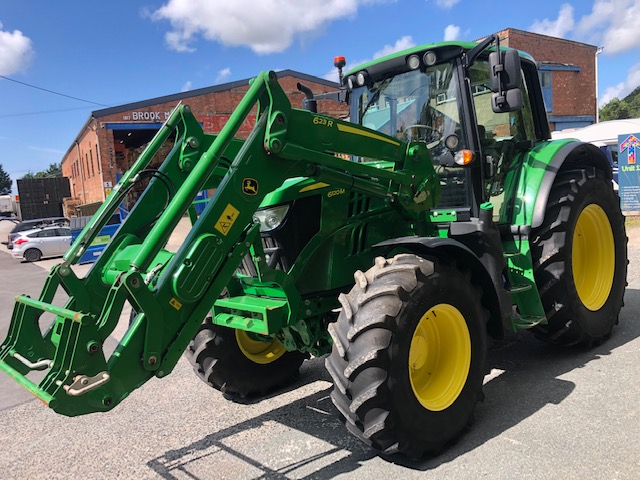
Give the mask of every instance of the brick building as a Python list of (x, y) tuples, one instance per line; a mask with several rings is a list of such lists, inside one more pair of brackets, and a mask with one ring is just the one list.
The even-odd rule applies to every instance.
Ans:
[(531, 54), (538, 63), (541, 83), (551, 130), (558, 130), (583, 127), (595, 123), (597, 106), (596, 83), (596, 61), (597, 47), (595, 46), (554, 37), (509, 28), (499, 32), (501, 45), (521, 50)]
[[(72, 198), (66, 201), (66, 215), (92, 214), (104, 200), (121, 175), (127, 170), (179, 102), (190, 105), (192, 111), (206, 133), (216, 133), (220, 131), (249, 87), (249, 79), (238, 81), (94, 111), (81, 129), (62, 159), (62, 174), (69, 178)], [(301, 108), (304, 96), (295, 85), (300, 82), (311, 88), (315, 94), (338, 90), (339, 84), (316, 77), (289, 70), (278, 72), (280, 84), (295, 108)], [(336, 117), (347, 112), (347, 107), (325, 99), (318, 103), (318, 112)], [(256, 119), (254, 113), (247, 118), (237, 136), (247, 138)], [(170, 144), (165, 152), (161, 152), (153, 162), (159, 163), (169, 150)]]

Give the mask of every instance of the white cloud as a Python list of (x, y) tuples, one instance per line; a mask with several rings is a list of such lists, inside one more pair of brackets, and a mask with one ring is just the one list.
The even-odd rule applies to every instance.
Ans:
[(373, 54), (373, 59), (375, 59), (383, 57), (399, 51), (414, 47), (416, 45), (411, 36), (404, 36), (399, 39), (392, 45), (384, 45), (384, 47)]
[(622, 99), (640, 85), (640, 63), (637, 63), (629, 69), (626, 79), (622, 82), (610, 87), (608, 87), (599, 99), (599, 106), (601, 107), (610, 101), (615, 98)]
[(569, 4), (564, 3), (561, 7), (557, 19), (553, 20), (546, 18), (542, 20), (536, 20), (529, 29), (531, 32), (557, 37), (564, 37), (573, 30), (575, 24), (573, 16), (573, 7)]
[(640, 0), (595, 0), (591, 13), (582, 17), (576, 27), (576, 36), (586, 38), (591, 42), (605, 47), (605, 54), (614, 54), (635, 48), (640, 44), (640, 30), (632, 19), (637, 18), (640, 14)]
[[(611, 22), (604, 34), (602, 44), (605, 48), (605, 52), (613, 54), (636, 48), (640, 45), (640, 28), (638, 28), (637, 20), (640, 16), (640, 0), (633, 0), (625, 3), (631, 3), (627, 8), (617, 12), (615, 18), (612, 14)], [(625, 21), (620, 20), (620, 12), (624, 12), (623, 17)]]
[(449, 41), (458, 40), (460, 35), (461, 29), (460, 27), (452, 24), (446, 26), (444, 32), (444, 41)]
[(231, 70), (228, 66), (227, 68), (221, 69), (218, 73), (214, 83), (217, 84), (225, 82), (231, 75)]
[(233, 46), (247, 46), (260, 55), (283, 51), (291, 45), (295, 37), (307, 32), (315, 32), (336, 19), (353, 16), (361, 5), (388, 0), (328, 0), (324, 2), (294, 2), (290, 0), (246, 0), (239, 2), (224, 0), (168, 0), (167, 3), (149, 15), (154, 21), (167, 20), (171, 23), (172, 30), (166, 33), (165, 40), (170, 48), (179, 52), (188, 52), (194, 50), (193, 44), (200, 35), (207, 40)]
[(25, 70), (29, 66), (34, 54), (31, 39), (27, 37), (19, 30), (15, 30), (12, 32), (2, 30), (3, 26), (0, 21), (0, 75), (10, 75), (17, 72)]
[(188, 81), (182, 86), (181, 91), (181, 92), (185, 92), (191, 90), (192, 88), (192, 82), (190, 81)]
[(436, 3), (438, 7), (445, 9), (450, 9), (460, 1), (461, 0), (436, 0)]
[(588, 15), (583, 16), (576, 27), (576, 34), (586, 36), (591, 34), (595, 30), (601, 28), (605, 24), (610, 23), (616, 13), (622, 5), (628, 3), (628, 0), (595, 0), (592, 8), (592, 12)]
[(633, 19), (640, 17), (640, 0), (594, 0), (591, 12), (574, 22), (573, 9), (569, 4), (562, 4), (556, 20), (545, 19), (540, 21), (535, 21), (530, 30), (537, 33), (541, 33), (553, 36), (568, 38), (570, 33), (572, 38), (592, 44), (605, 47), (604, 53), (608, 55), (622, 52), (636, 48), (640, 43), (640, 31)]
[(172, 31), (165, 34), (165, 40), (170, 49), (174, 50), (180, 53), (193, 52), (197, 49), (187, 46), (190, 40), (190, 34), (183, 32), (176, 31)]

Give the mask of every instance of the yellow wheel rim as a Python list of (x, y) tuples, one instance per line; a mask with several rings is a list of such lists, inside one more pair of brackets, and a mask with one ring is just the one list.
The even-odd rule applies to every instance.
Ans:
[(574, 234), (572, 246), (572, 263), (574, 284), (578, 295), (584, 306), (591, 311), (597, 311), (604, 305), (609, 296), (613, 282), (615, 266), (615, 245), (611, 226), (608, 217), (602, 208), (595, 204), (591, 204), (583, 209), (578, 218)]
[(266, 342), (253, 339), (244, 331), (240, 330), (236, 330), (236, 338), (239, 348), (248, 359), (259, 364), (267, 364), (273, 362), (282, 356), (286, 352), (286, 348), (276, 339)]
[(414, 395), (426, 409), (433, 411), (441, 411), (451, 406), (458, 397), (466, 382), (471, 362), (471, 339), (464, 317), (457, 308), (449, 304), (438, 304), (430, 309), (420, 320), (413, 335), (409, 355), (409, 376)]

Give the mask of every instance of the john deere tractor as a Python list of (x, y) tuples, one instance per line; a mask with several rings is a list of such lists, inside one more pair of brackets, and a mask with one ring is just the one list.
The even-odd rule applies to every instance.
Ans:
[[(551, 141), (535, 60), (525, 53), (499, 47), (497, 35), (480, 43), (446, 42), (419, 46), (378, 59), (341, 75), (342, 89), (333, 97), (348, 104), (349, 120), (326, 117), (313, 111), (317, 98), (306, 87), (309, 109), (292, 108), (273, 71), (260, 73), (220, 134), (205, 134), (187, 104), (177, 107), (47, 279), (39, 299), (18, 296), (7, 339), (0, 346), (0, 368), (59, 414), (70, 416), (111, 410), (150, 378), (168, 376), (184, 352), (200, 378), (232, 399), (261, 396), (294, 378), (306, 357), (324, 357), (335, 386), (331, 397), (348, 430), (379, 451), (417, 456), (437, 451), (461, 434), (481, 396), (488, 342), (510, 330), (527, 329), (542, 340), (562, 345), (601, 343), (611, 334), (623, 304), (627, 268), (626, 235), (609, 163), (597, 147), (574, 140)], [(82, 279), (72, 269), (130, 190), (144, 182), (149, 185), (100, 257)], [(175, 254), (165, 248), (172, 231), (187, 213), (193, 226)], [(105, 354), (105, 342), (120, 321), (128, 329), (113, 353)], [(234, 137), (251, 111), (258, 111), (255, 127), (245, 142)], [(150, 161), (166, 140), (175, 143), (159, 168), (150, 168)], [(203, 189), (216, 191), (200, 215), (193, 206), (194, 196)], [(52, 302), (60, 287), (69, 297), (63, 306)], [(129, 304), (133, 313), (130, 320), (121, 312)], [(42, 326), (45, 311), (54, 320)]]

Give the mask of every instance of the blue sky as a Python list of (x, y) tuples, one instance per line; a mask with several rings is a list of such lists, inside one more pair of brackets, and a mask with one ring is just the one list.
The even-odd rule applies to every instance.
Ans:
[[(93, 110), (252, 77), (261, 70), (290, 69), (327, 78), (333, 74), (333, 56), (345, 55), (349, 67), (412, 45), (447, 39), (473, 40), (508, 27), (532, 31), (605, 47), (599, 58), (599, 96), (601, 104), (615, 97), (622, 98), (640, 84), (640, 11), (640, 0), (571, 0), (565, 3), (548, 0), (538, 0), (532, 10), (530, 2), (500, 2), (478, 0), (169, 0), (89, 2), (20, 0), (0, 6), (0, 75), (11, 79), (0, 78), (0, 163), (14, 180), (27, 173), (46, 169), (50, 163), (59, 162)], [(94, 103), (56, 95), (15, 82), (21, 82)]]

